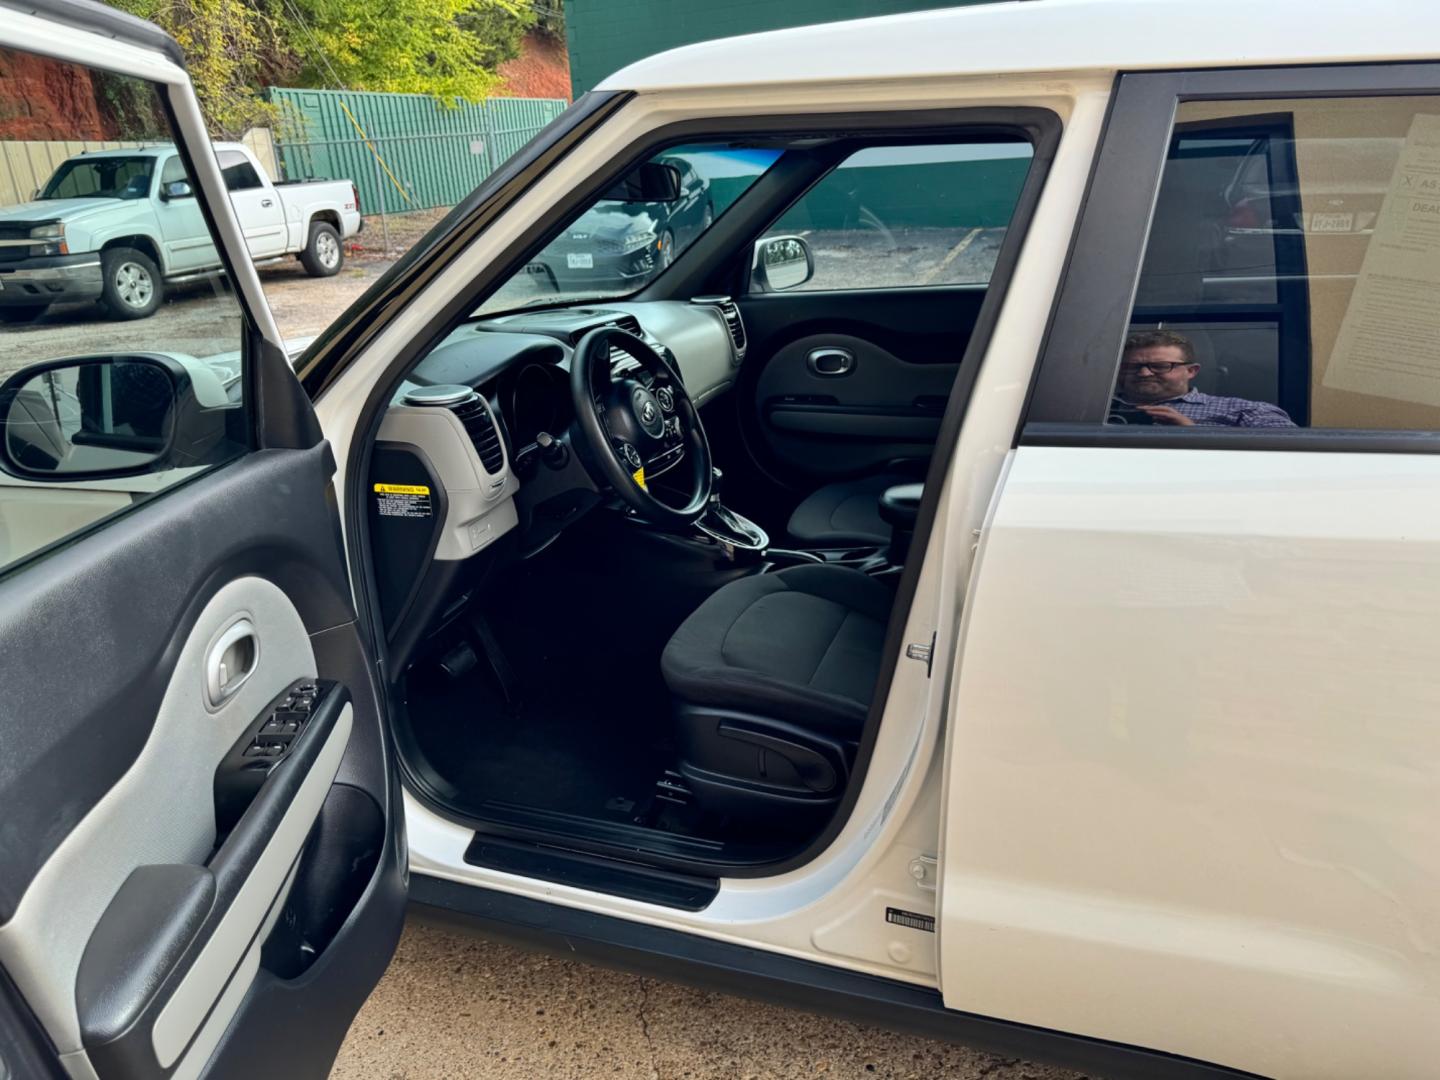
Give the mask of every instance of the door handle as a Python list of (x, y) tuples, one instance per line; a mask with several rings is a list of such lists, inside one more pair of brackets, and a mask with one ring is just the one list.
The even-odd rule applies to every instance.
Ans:
[(810, 350), (806, 359), (807, 366), (814, 375), (825, 377), (835, 377), (847, 375), (856, 368), (856, 358), (850, 350), (838, 347), (827, 347)]
[(205, 665), (205, 687), (207, 703), (211, 708), (217, 707), (236, 693), (253, 672), (258, 661), (259, 643), (253, 623), (248, 618), (241, 618), (225, 630), (210, 648)]
[(266, 208), (273, 206), (273, 200), (267, 198), (261, 200), (260, 205), (261, 207)]

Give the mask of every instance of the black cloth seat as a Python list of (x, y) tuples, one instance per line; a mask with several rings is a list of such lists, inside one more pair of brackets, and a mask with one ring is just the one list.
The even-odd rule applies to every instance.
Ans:
[(891, 486), (916, 482), (915, 476), (897, 472), (886, 473), (825, 485), (804, 499), (792, 514), (787, 527), (792, 540), (799, 546), (809, 548), (841, 548), (887, 545), (890, 539), (892, 528), (881, 519), (878, 507), (880, 495)]
[[(840, 566), (806, 565), (734, 581), (712, 594), (676, 631), (661, 656), (662, 673), (675, 699), (682, 771), (700, 803), (756, 820), (779, 807), (829, 807), (838, 802), (878, 678), (892, 594), (885, 585), (855, 569)], [(791, 817), (797, 829), (805, 819)]]

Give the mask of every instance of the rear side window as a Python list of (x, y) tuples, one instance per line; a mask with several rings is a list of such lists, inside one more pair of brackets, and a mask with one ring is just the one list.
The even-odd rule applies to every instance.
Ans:
[(233, 192), (261, 187), (262, 183), (256, 170), (246, 157), (237, 151), (218, 151), (217, 158), (227, 189)]
[(808, 291), (988, 284), (1028, 171), (1033, 152), (1027, 141), (978, 141), (936, 144), (876, 146), (856, 151), (813, 187), (765, 232), (766, 237), (794, 235), (804, 238), (814, 256), (814, 275), (794, 289)]
[(1430, 430), (1440, 428), (1440, 99), (1432, 95), (1247, 101), (1190, 101), (1179, 106), (1106, 422), (1177, 427), (1317, 428)]

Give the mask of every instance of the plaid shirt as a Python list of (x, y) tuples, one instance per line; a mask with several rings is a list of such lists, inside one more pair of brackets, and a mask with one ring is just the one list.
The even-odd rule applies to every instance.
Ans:
[(1275, 405), (1241, 398), (1214, 396), (1193, 389), (1183, 395), (1165, 401), (1145, 403), (1149, 405), (1162, 405), (1171, 407), (1198, 425), (1257, 428), (1295, 427), (1294, 422), (1284, 410)]

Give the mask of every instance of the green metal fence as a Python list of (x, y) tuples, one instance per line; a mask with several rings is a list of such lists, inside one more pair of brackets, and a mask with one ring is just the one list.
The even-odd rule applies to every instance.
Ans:
[(424, 95), (372, 92), (269, 88), (269, 98), (281, 110), (275, 149), (283, 179), (349, 179), (357, 185), (364, 213), (385, 215), (453, 205), (474, 189), (495, 168), (568, 106), (560, 99), (492, 99), (481, 103), (447, 102)]

